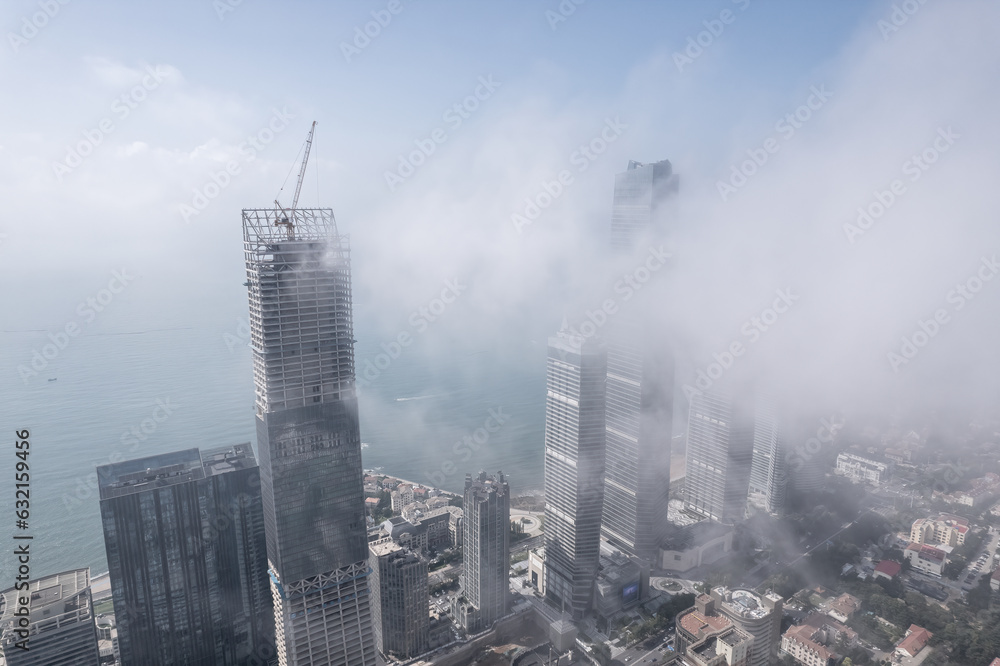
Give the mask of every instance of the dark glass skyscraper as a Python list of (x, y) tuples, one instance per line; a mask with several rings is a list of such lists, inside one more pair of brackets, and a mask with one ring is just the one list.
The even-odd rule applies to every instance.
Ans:
[(194, 666), (265, 664), (274, 657), (272, 609), (266, 570), (265, 541), (259, 474), (249, 443), (200, 453), (196, 448), (97, 467), (100, 503), (122, 663), (127, 664), (182, 664)]
[(347, 236), (339, 236), (331, 209), (299, 209), (292, 211), (263, 209), (242, 211), (254, 369), (257, 432), (268, 555), (275, 607), (278, 655), (282, 666), (321, 665), (371, 666), (376, 658), (367, 578), (369, 574), (358, 407), (355, 389), (350, 256)]
[[(602, 527), (602, 536), (625, 552), (651, 562), (656, 561), (658, 545), (669, 532), (668, 511), (674, 380), (674, 361), (667, 328), (658, 314), (663, 306), (646, 298), (653, 290), (647, 286), (641, 296), (630, 300), (616, 317), (608, 338), (606, 402), (606, 457)], [(666, 242), (675, 214), (678, 179), (669, 162), (665, 160), (650, 164), (630, 162), (626, 171), (616, 176), (611, 228), (611, 246), (618, 257), (646, 258), (650, 249)]]
[(604, 493), (605, 439), (605, 401), (606, 351), (595, 339), (585, 339), (564, 330), (549, 339), (547, 378), (545, 445), (545, 592), (548, 597), (578, 619), (591, 607), (594, 582), (598, 572), (600, 553), (600, 528)]

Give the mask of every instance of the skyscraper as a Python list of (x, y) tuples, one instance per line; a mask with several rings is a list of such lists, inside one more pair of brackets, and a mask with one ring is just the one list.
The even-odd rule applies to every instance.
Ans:
[(195, 666), (266, 664), (274, 656), (272, 611), (267, 579), (264, 528), (258, 470), (249, 443), (200, 453), (196, 448), (97, 467), (102, 519), (122, 662), (126, 664), (183, 664)]
[(684, 500), (686, 507), (706, 517), (729, 524), (745, 518), (754, 446), (754, 421), (752, 411), (742, 402), (718, 392), (705, 392), (693, 395), (690, 404), (688, 423), (686, 469)]
[(453, 601), (454, 615), (457, 622), (471, 634), (488, 629), (508, 612), (509, 590), (510, 497), (508, 484), (502, 472), (493, 477), (481, 472), (476, 479), (466, 475), (463, 507), (464, 515), (463, 571), (460, 579), (461, 592)]
[[(658, 318), (659, 306), (649, 300), (653, 287), (645, 287), (638, 297), (630, 300), (616, 317), (609, 336), (607, 356), (606, 413), (606, 456), (602, 526), (602, 536), (625, 552), (655, 563), (659, 543), (667, 536), (674, 379), (673, 353), (665, 325)], [(678, 179), (669, 162), (665, 160), (650, 164), (630, 161), (626, 171), (616, 175), (611, 228), (611, 247), (622, 257), (647, 257), (649, 249), (665, 242), (674, 219)], [(640, 261), (635, 271), (648, 270)]]
[(373, 573), (370, 579), (376, 643), (380, 651), (386, 655), (392, 654), (401, 658), (412, 658), (428, 650), (430, 620), (428, 603), (429, 599), (428, 563), (409, 550), (398, 545), (388, 536), (370, 544), (370, 561)]
[(750, 501), (771, 514), (779, 514), (784, 507), (787, 478), (787, 457), (785, 443), (786, 436), (777, 412), (773, 405), (767, 400), (758, 399), (754, 413), (754, 434), (753, 455), (749, 485)]
[(605, 399), (606, 351), (595, 339), (585, 339), (564, 331), (549, 339), (547, 379), (545, 446), (545, 565), (546, 595), (578, 619), (590, 608), (600, 559), (600, 528), (604, 493), (605, 437)]
[[(30, 580), (24, 590), (13, 588), (3, 591), (0, 609), (0, 652), (6, 666), (99, 666), (98, 640), (91, 594), (89, 569), (83, 568)], [(23, 608), (27, 615), (16, 614)]]
[(292, 210), (243, 210), (243, 221), (255, 383), (257, 435), (279, 660), (283, 666), (318, 665), (370, 666), (376, 658), (367, 578), (369, 574), (360, 436), (355, 385), (350, 259), (348, 237), (339, 235), (331, 209), (300, 209)]

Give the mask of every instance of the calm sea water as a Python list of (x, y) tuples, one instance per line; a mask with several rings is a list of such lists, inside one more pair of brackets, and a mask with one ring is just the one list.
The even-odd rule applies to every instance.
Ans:
[[(0, 331), (0, 366), (6, 369), (7, 384), (0, 390), (0, 421), (9, 440), (16, 429), (30, 429), (32, 569), (32, 577), (87, 565), (95, 573), (107, 570), (94, 467), (116, 459), (140, 457), (189, 447), (213, 447), (255, 440), (251, 356), (237, 326), (216, 330), (183, 327), (148, 330), (119, 323), (111, 331), (85, 333), (73, 339), (45, 369), (25, 383), (17, 377), (15, 367), (30, 363), (32, 351), (47, 343), (45, 330)], [(466, 472), (501, 469), (510, 476), (515, 493), (542, 487), (545, 347), (527, 341), (516, 362), (499, 358), (489, 349), (470, 349), (432, 362), (416, 347), (406, 349), (360, 396), (364, 466), (409, 479), (460, 491)], [(0, 589), (12, 585), (15, 567), (12, 545), (0, 551)], [(379, 340), (358, 331), (357, 360), (375, 359)], [(10, 522), (0, 532), (14, 532), (13, 489), (0, 496), (0, 514)], [(491, 410), (502, 415), (506, 423), (495, 433), (478, 432)], [(8, 470), (0, 473), (13, 475), (13, 445), (1, 447)], [(468, 435), (472, 443), (457, 446)]]

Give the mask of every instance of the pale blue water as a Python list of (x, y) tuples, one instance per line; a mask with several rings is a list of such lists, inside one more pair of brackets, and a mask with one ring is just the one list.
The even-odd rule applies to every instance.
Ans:
[[(30, 364), (31, 352), (47, 342), (45, 330), (0, 332), (0, 364), (8, 381), (0, 390), (0, 421), (9, 444), (0, 448), (0, 474), (14, 476), (13, 431), (26, 427), (31, 431), (32, 577), (80, 566), (90, 566), (94, 573), (107, 570), (93, 467), (120, 457), (131, 458), (190, 447), (209, 447), (254, 440), (251, 352), (238, 337), (235, 322), (227, 328), (166, 328), (142, 332), (142, 327), (118, 321), (102, 330), (85, 328), (42, 372), (25, 383), (16, 376), (16, 366)], [(466, 472), (502, 469), (509, 474), (515, 492), (537, 489), (542, 486), (542, 440), (544, 417), (544, 348), (527, 341), (515, 364), (486, 349), (460, 353), (441, 361), (429, 361), (416, 346), (407, 349), (361, 396), (361, 424), (365, 467), (381, 467), (388, 473), (426, 483), (450, 461), (456, 468), (439, 486), (460, 491)], [(453, 452), (455, 442), (484, 424), (491, 407), (510, 418), (478, 451)], [(12, 488), (0, 497), (0, 535), (15, 532)], [(13, 540), (0, 554), (0, 589), (13, 584)], [(380, 339), (357, 331), (359, 365), (376, 353)], [(158, 400), (170, 406), (173, 413), (158, 423), (153, 420)], [(142, 442), (128, 434), (131, 428), (142, 428), (144, 420), (148, 433)]]

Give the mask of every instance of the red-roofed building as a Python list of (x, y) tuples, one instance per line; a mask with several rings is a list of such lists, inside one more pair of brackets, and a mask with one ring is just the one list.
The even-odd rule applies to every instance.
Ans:
[(907, 547), (904, 553), (914, 569), (936, 576), (941, 576), (944, 567), (947, 562), (947, 554), (944, 550), (928, 545), (911, 542)]
[(933, 635), (932, 633), (925, 629), (916, 625), (911, 624), (904, 638), (896, 647), (895, 651), (898, 656), (905, 657), (903, 656), (913, 657), (917, 655), (924, 647)]
[(861, 601), (857, 598), (849, 594), (844, 593), (828, 605), (827, 614), (841, 622), (847, 622), (848, 618), (860, 609), (861, 605)]
[(822, 631), (812, 626), (804, 624), (790, 627), (781, 637), (781, 650), (792, 657), (796, 663), (811, 666), (829, 666), (835, 662), (837, 655), (820, 643)]
[(365, 505), (367, 510), (372, 511), (378, 506), (379, 502), (379, 498), (373, 497), (369, 497), (365, 499)]
[(891, 580), (899, 574), (901, 570), (901, 564), (892, 560), (881, 560), (874, 570), (874, 578), (882, 577)]
[(991, 666), (1000, 666), (1000, 657), (996, 657), (990, 665)]

